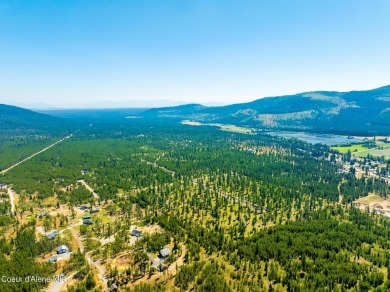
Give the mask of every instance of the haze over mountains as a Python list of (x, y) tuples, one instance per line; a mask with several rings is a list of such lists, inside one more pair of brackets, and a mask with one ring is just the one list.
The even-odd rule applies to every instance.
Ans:
[[(133, 114), (148, 118), (168, 118), (187, 119), (204, 123), (213, 123), (230, 124), (269, 130), (291, 130), (363, 135), (377, 135), (381, 134), (388, 135), (390, 131), (390, 85), (371, 90), (344, 92), (320, 91), (301, 93), (292, 95), (262, 98), (248, 103), (235, 104), (226, 106), (208, 106), (197, 104), (192, 104), (132, 111), (122, 109), (116, 110), (96, 110), (92, 115), (89, 111), (89, 120), (97, 115), (102, 116), (107, 115), (107, 118), (124, 118)], [(0, 126), (2, 130), (22, 129), (27, 130), (62, 129), (70, 124), (62, 119), (55, 118), (49, 115), (70, 118), (74, 115), (80, 117), (87, 111), (68, 110), (44, 111), (45, 115), (16, 107), (4, 105), (0, 105)]]
[[(32, 102), (4, 101), (3, 103), (12, 105), (33, 110), (43, 111), (50, 110), (75, 109), (111, 109), (134, 108), (144, 108), (169, 107), (183, 105), (189, 103), (181, 100), (157, 99), (151, 100), (144, 100), (139, 99), (135, 100), (115, 101), (105, 100), (93, 102), (85, 102), (81, 101), (77, 103), (62, 102), (56, 103)], [(210, 106), (220, 106), (225, 105), (228, 103), (214, 102), (208, 102), (203, 105)]]

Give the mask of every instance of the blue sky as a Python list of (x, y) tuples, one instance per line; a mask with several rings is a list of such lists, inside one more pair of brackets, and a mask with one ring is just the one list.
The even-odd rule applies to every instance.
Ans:
[(59, 1), (0, 1), (0, 102), (18, 104), (47, 103), (54, 106), (77, 107), (103, 101), (123, 102), (129, 100), (170, 100), (205, 103), (233, 103), (249, 101), (263, 97), (313, 90), (337, 90), (368, 89), (390, 84), (390, 1), (335, 0), (319, 1), (315, 0), (219, 1), (208, 0), (88, 1), (73, 0)]

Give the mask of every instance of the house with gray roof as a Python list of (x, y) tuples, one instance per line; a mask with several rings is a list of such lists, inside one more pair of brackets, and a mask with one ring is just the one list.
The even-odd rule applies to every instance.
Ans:
[(57, 262), (58, 258), (55, 256), (50, 257), (47, 261), (49, 263), (53, 263)]
[(62, 245), (58, 247), (57, 250), (57, 254), (62, 254), (67, 253), (69, 252), (69, 248), (67, 247), (68, 246)]
[(160, 257), (164, 258), (170, 255), (171, 253), (171, 249), (167, 247), (164, 248), (159, 251), (159, 253)]

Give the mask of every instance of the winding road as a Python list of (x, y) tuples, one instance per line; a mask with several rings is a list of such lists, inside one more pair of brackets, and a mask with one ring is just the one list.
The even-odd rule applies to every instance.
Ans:
[(75, 230), (73, 225), (71, 225), (70, 229), (77, 242), (79, 246), (80, 251), (85, 255), (85, 258), (87, 262), (89, 265), (93, 265), (98, 271), (99, 276), (104, 284), (105, 286), (105, 288), (107, 288), (107, 284), (106, 273), (107, 275), (105, 268), (103, 267), (98, 263), (92, 260), (90, 256), (86, 253), (82, 242), (80, 238), (77, 234), (76, 230)]
[[(92, 265), (97, 269), (99, 276), (101, 279), (105, 287), (103, 288), (107, 289), (106, 269), (103, 267), (98, 263), (93, 261), (90, 256), (86, 253), (85, 254), (85, 249), (83, 244), (74, 227), (75, 226), (80, 225), (78, 224), (72, 224), (74, 225), (69, 225), (71, 226), (65, 229), (70, 229), (73, 236), (76, 240), (78, 244), (80, 250), (84, 255), (88, 265)], [(71, 279), (73, 278), (73, 276), (78, 272), (75, 272), (68, 276), (67, 275), (68, 281), (64, 282), (54, 282), (49, 286), (48, 290), (51, 292), (59, 292), (64, 285)], [(65, 217), (65, 213), (61, 205), (60, 204), (60, 209)]]

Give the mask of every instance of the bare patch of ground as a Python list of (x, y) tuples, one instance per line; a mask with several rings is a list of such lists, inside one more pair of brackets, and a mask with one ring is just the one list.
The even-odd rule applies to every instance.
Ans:
[(374, 211), (385, 216), (390, 217), (390, 199), (381, 197), (375, 194), (370, 194), (367, 196), (359, 199), (354, 202), (354, 205), (361, 210), (366, 210), (368, 207), (370, 211)]

